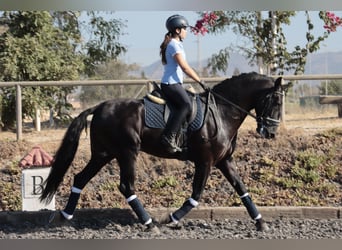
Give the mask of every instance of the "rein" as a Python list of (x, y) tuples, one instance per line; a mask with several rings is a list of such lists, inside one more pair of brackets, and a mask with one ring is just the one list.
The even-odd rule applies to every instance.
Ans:
[(215, 96), (219, 98), (223, 101), (226, 102), (226, 103), (231, 105), (240, 111), (252, 117), (257, 120), (258, 119), (257, 116), (256, 116), (250, 112), (242, 108), (236, 104), (230, 101), (224, 97), (220, 95), (213, 91), (214, 90), (209, 89), (208, 91), (214, 95)]
[[(204, 90), (209, 92), (223, 101), (231, 105), (240, 111), (252, 117), (258, 122), (259, 119), (264, 119), (263, 116), (259, 117), (258, 117), (250, 112), (242, 108), (238, 105), (230, 101), (224, 97), (215, 92), (210, 88), (205, 86), (202, 82), (198, 82), (200, 85)], [(279, 124), (280, 122), (279, 120), (273, 119), (269, 117), (266, 117), (265, 119), (270, 122), (274, 124)], [(273, 93), (283, 96), (284, 94), (278, 91), (277, 91)]]
[(215, 96), (219, 98), (223, 101), (231, 105), (237, 109), (248, 115), (252, 117), (256, 120), (257, 120), (257, 116), (256, 116), (250, 112), (242, 108), (236, 104), (230, 101), (224, 97), (220, 95), (215, 92), (210, 88), (205, 86), (202, 82), (198, 82), (202, 88), (206, 91), (210, 92), (211, 93)]

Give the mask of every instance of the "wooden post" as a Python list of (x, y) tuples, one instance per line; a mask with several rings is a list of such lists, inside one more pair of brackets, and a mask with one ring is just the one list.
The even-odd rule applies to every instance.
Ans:
[(338, 117), (341, 118), (342, 118), (342, 96), (320, 96), (319, 99), (319, 103), (322, 104), (336, 104), (338, 109)]
[(41, 131), (41, 121), (40, 117), (41, 119), (40, 113), (40, 109), (37, 107), (36, 106), (35, 113), (35, 125), (36, 131), (39, 131), (37, 132)]
[[(286, 94), (284, 90), (282, 92), (282, 104), (283, 102), (281, 113), (281, 117), (280, 119), (283, 126), (284, 127), (286, 127), (285, 120), (285, 116), (286, 108), (285, 110)], [(281, 83), (282, 86), (285, 86), (284, 78), (282, 78)]]
[(22, 100), (21, 91), (21, 87), (18, 83), (16, 86), (16, 121), (17, 137), (17, 141), (23, 140), (22, 139)]
[(338, 110), (338, 117), (341, 118), (342, 118), (342, 104), (337, 104)]
[(147, 93), (149, 93), (153, 91), (153, 85), (151, 81), (149, 81), (146, 83), (147, 87)]
[(54, 120), (53, 115), (54, 113), (53, 108), (50, 108), (49, 119), (49, 125), (51, 129), (54, 125)]

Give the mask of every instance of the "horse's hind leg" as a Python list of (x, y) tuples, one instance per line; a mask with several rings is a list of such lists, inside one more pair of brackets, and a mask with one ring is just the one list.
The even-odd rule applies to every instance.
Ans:
[(65, 218), (69, 220), (72, 219), (73, 215), (74, 212), (80, 196), (81, 192), (86, 185), (98, 172), (102, 167), (112, 159), (112, 157), (108, 157), (104, 158), (99, 156), (98, 157), (92, 156), (91, 160), (88, 163), (84, 169), (74, 177), (74, 181), (68, 201), (66, 206), (64, 210), (62, 211), (61, 212)]
[(227, 179), (233, 187), (240, 197), (249, 214), (252, 219), (256, 221), (256, 226), (258, 231), (267, 231), (268, 229), (267, 225), (266, 224), (251, 198), (247, 191), (247, 190), (236, 170), (236, 168), (232, 160), (233, 159), (231, 159), (223, 161), (216, 165)]

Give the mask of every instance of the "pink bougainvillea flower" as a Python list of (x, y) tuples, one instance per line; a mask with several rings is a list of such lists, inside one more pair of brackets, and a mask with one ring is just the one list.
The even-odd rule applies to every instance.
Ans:
[(335, 15), (335, 13), (327, 11), (326, 14), (325, 25), (322, 27), (325, 29), (329, 32), (335, 32), (337, 29), (337, 27), (342, 26), (342, 19), (339, 17)]
[(202, 19), (201, 19), (197, 21), (195, 26), (191, 28), (191, 31), (196, 35), (200, 34), (202, 35), (206, 35), (204, 34), (208, 33), (208, 28), (211, 27), (215, 26), (218, 16), (213, 12), (205, 12), (203, 15)]

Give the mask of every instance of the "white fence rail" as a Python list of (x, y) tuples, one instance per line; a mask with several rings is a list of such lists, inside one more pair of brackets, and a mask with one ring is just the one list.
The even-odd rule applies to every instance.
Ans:
[[(150, 89), (150, 84), (152, 81), (159, 82), (159, 79), (152, 79), (148, 80), (109, 80), (69, 81), (33, 81), (11, 82), (0, 82), (0, 87), (16, 87), (16, 125), (17, 141), (22, 140), (22, 91), (22, 87), (33, 86), (94, 86), (117, 85), (146, 85), (147, 91), (151, 90)], [(328, 74), (324, 75), (285, 75), (281, 76), (286, 81), (307, 80), (335, 80), (342, 79), (342, 74)], [(214, 83), (218, 83), (226, 78), (203, 78), (204, 81), (209, 84)], [(276, 78), (280, 76), (274, 75), (271, 77)], [(194, 83), (190, 79), (187, 83)]]

